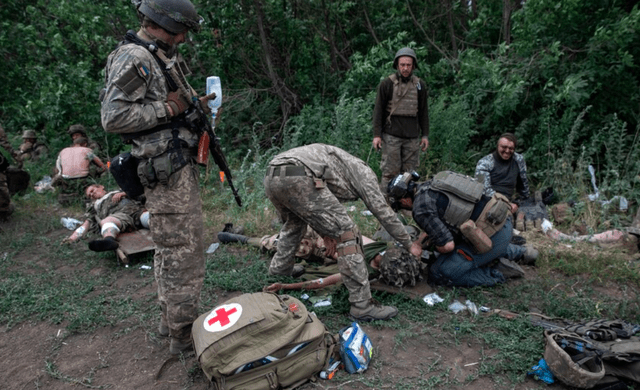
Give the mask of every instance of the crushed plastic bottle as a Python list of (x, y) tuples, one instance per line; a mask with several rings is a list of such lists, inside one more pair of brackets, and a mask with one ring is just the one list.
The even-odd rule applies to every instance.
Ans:
[(76, 219), (72, 218), (62, 217), (61, 220), (61, 224), (66, 228), (69, 230), (75, 230), (78, 226), (82, 225), (82, 222)]

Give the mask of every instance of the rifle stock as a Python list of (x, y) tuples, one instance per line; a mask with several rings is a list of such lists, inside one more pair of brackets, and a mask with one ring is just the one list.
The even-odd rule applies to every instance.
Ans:
[[(216, 135), (207, 115), (204, 111), (200, 104), (197, 97), (193, 97), (191, 107), (191, 111), (197, 114), (197, 120), (191, 121), (200, 132), (208, 134), (209, 142), (209, 150), (215, 162), (224, 173), (228, 183), (234, 195), (235, 200), (239, 207), (242, 207), (242, 201), (232, 181), (232, 175), (225, 157), (220, 146), (219, 138)], [(190, 116), (187, 112), (188, 119)]]

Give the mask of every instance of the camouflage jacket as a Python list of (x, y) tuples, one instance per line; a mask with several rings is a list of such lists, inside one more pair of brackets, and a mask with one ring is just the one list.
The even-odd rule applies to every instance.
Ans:
[(524, 200), (530, 196), (530, 191), (526, 171), (526, 164), (523, 156), (518, 153), (514, 153), (511, 159), (505, 162), (495, 152), (484, 157), (478, 161), (475, 172), (476, 179), (480, 176), (484, 176), (484, 194), (491, 197), (496, 191), (506, 196), (512, 201), (515, 190)]
[(275, 166), (291, 164), (296, 165), (302, 165), (309, 169), (315, 177), (324, 179), (328, 188), (340, 202), (353, 201), (361, 199), (367, 207), (394, 239), (401, 243), (408, 251), (412, 245), (411, 238), (393, 211), (388, 205), (379, 189), (377, 177), (373, 171), (367, 166), (365, 162), (336, 147), (323, 144), (311, 144), (286, 151), (273, 158), (269, 165)]
[[(143, 46), (131, 43), (122, 44), (109, 55), (105, 70), (106, 86), (102, 97), (101, 116), (102, 125), (106, 132), (122, 134), (133, 133), (154, 128), (170, 121), (166, 106), (167, 96), (169, 92), (169, 86), (162, 69), (151, 53)], [(158, 156), (170, 148), (173, 137), (170, 128), (137, 137), (133, 141), (132, 153), (135, 157), (148, 158)], [(191, 148), (197, 147), (199, 136), (183, 126), (179, 131), (178, 138), (183, 141)], [(180, 55), (176, 54), (170, 61), (177, 64), (182, 62)], [(187, 87), (193, 91), (191, 87), (187, 83)]]
[(84, 217), (91, 222), (90, 231), (95, 232), (99, 232), (99, 222), (104, 219), (117, 213), (123, 213), (135, 219), (144, 211), (144, 206), (140, 203), (124, 196), (119, 202), (113, 202), (113, 196), (122, 191), (111, 191), (91, 204), (88, 205)]

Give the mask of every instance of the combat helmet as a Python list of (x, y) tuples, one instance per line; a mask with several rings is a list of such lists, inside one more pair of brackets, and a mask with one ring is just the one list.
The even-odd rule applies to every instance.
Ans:
[(560, 330), (545, 330), (544, 334), (546, 344), (544, 354), (544, 358), (554, 376), (564, 383), (570, 386), (587, 389), (595, 386), (605, 375), (605, 369), (602, 361), (599, 355), (593, 349), (588, 341), (574, 334)]
[(399, 57), (405, 56), (409, 56), (413, 58), (414, 62), (414, 69), (418, 69), (418, 64), (417, 57), (413, 49), (406, 47), (397, 51), (395, 56), (393, 65), (394, 69), (398, 69), (398, 65)]
[(401, 247), (393, 247), (385, 251), (380, 264), (379, 269), (384, 282), (392, 286), (398, 287), (409, 286), (415, 286), (422, 278), (422, 272), (424, 265), (410, 253), (405, 249)]
[(86, 131), (85, 127), (81, 124), (75, 124), (70, 126), (69, 127), (67, 133), (70, 135), (72, 135), (76, 133), (79, 133), (86, 137)]
[(32, 129), (28, 129), (23, 132), (22, 139), (37, 138), (37, 136), (36, 131)]
[(407, 172), (398, 175), (387, 184), (387, 195), (391, 206), (394, 210), (398, 210), (400, 206), (400, 199), (407, 197), (412, 197), (413, 194), (417, 185), (416, 181), (420, 179), (420, 175), (414, 171)]
[(188, 0), (131, 0), (137, 7), (139, 13), (147, 17), (164, 29), (173, 34), (178, 34), (190, 29), (196, 33), (200, 31), (200, 25), (204, 20), (197, 12), (193, 4)]

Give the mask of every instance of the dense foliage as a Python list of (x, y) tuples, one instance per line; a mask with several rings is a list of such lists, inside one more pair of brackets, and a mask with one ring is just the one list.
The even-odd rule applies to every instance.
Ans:
[[(633, 0), (528, 0), (524, 1), (386, 0), (371, 2), (360, 0), (200, 0), (194, 2), (205, 19), (204, 29), (181, 48), (192, 70), (191, 83), (203, 93), (205, 76), (218, 75), (222, 79), (224, 95), (222, 120), (218, 130), (233, 165), (243, 169), (244, 180), (259, 176), (267, 159), (282, 148), (317, 142), (333, 143), (361, 157), (377, 170), (379, 154), (371, 151), (371, 116), (377, 83), (391, 72), (394, 52), (402, 46), (413, 46), (419, 57), (418, 75), (426, 80), (430, 90), (431, 148), (422, 158), (420, 173), (429, 174), (446, 167), (472, 174), (477, 159), (493, 149), (498, 134), (509, 131), (518, 135), (535, 187), (554, 186), (560, 196), (569, 197), (576, 187), (589, 182), (588, 166), (593, 164), (601, 192), (606, 196), (623, 195), (632, 200), (637, 199), (640, 168), (638, 141), (640, 10)], [(0, 74), (0, 119), (16, 147), (23, 129), (34, 128), (50, 145), (53, 154), (68, 142), (65, 130), (71, 123), (84, 123), (112, 157), (124, 147), (116, 136), (105, 134), (100, 127), (98, 94), (103, 85), (105, 58), (128, 29), (138, 26), (133, 7), (128, 0), (71, 0), (54, 2), (42, 0), (6, 0), (1, 7), (0, 51), (5, 69)]]

